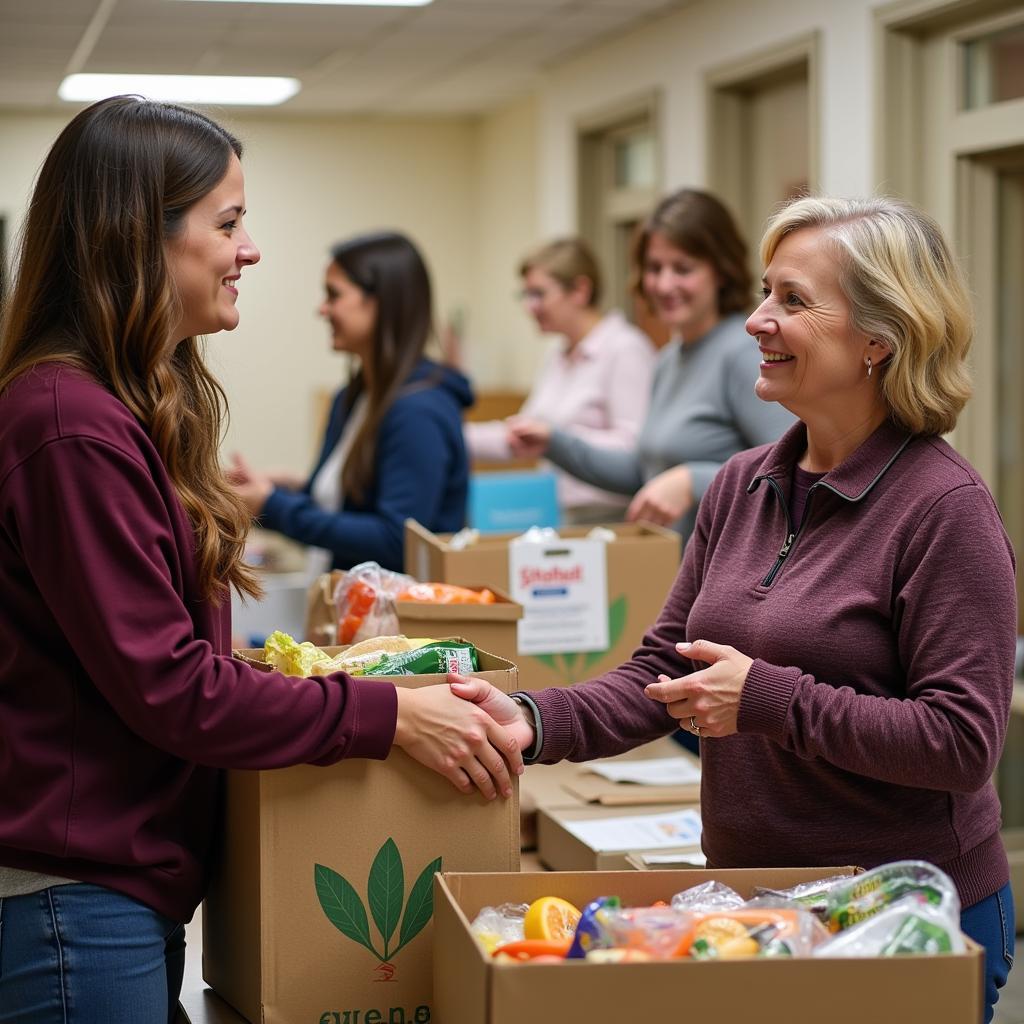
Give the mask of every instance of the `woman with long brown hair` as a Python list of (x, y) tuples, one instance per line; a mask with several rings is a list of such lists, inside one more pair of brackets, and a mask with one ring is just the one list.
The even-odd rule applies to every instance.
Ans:
[(469, 472), (462, 432), (462, 412), (473, 400), (469, 383), (461, 373), (424, 357), (432, 331), (432, 299), (428, 270), (415, 244), (398, 232), (375, 232), (335, 244), (325, 274), (325, 299), (318, 310), (330, 327), (333, 350), (350, 354), (358, 363), (352, 381), (335, 395), (318, 462), (307, 481), (255, 470), (237, 454), (229, 476), (238, 494), (262, 525), (326, 553), (322, 567), (348, 568), (369, 559), (395, 571), (403, 568), (404, 522), (412, 516), (436, 532), (455, 532), (464, 525)]
[(0, 917), (3, 923), (0, 1023), (87, 1020), (115, 1024), (173, 1020), (184, 962), (183, 927), (202, 897), (212, 849), (223, 767), (257, 769), (354, 757), (384, 758), (395, 744), (463, 790), (510, 793), (509, 771), (522, 769), (509, 734), (442, 686), (411, 690), (336, 674), (306, 679), (259, 672), (230, 656), (229, 586), (253, 595), (259, 588), (240, 558), (249, 515), (225, 482), (216, 451), (225, 410), (223, 393), (206, 368), (197, 336), (235, 328), (240, 277), (260, 256), (243, 224), (245, 202), (239, 142), (214, 122), (186, 108), (117, 96), (82, 110), (61, 133), (41, 168), (25, 225), (15, 284), (0, 337), (0, 790)]

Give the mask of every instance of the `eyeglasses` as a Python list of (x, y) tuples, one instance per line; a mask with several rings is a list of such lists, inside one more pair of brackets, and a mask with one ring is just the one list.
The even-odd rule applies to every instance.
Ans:
[(547, 297), (550, 291), (534, 288), (524, 288), (515, 294), (519, 301), (529, 304), (543, 302)]

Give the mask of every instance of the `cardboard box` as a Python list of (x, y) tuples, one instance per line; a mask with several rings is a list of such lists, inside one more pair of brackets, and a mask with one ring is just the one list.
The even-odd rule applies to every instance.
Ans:
[[(423, 602), (395, 601), (400, 633), (412, 637), (462, 636), (481, 649), (498, 653), (502, 657), (508, 656), (500, 652), (514, 651), (516, 642), (516, 625), (523, 613), (523, 607), (502, 591), (492, 587), (496, 600), (494, 604), (434, 604)], [(488, 585), (482, 583), (470, 584), (476, 590)]]
[[(625, 806), (700, 804), (700, 782), (665, 785), (648, 785), (632, 782), (615, 781), (605, 778), (593, 770), (593, 765), (608, 762), (630, 762), (660, 759), (678, 758), (699, 771), (700, 759), (667, 735), (620, 755), (591, 762), (576, 765), (577, 770), (563, 782), (563, 788), (575, 798), (583, 802), (613, 809)], [(559, 806), (552, 802), (549, 806)]]
[(579, 765), (568, 762), (562, 762), (552, 765), (528, 764), (519, 780), (520, 822), (521, 850), (536, 850), (538, 842), (537, 822), (539, 809), (547, 807), (582, 806), (584, 802), (567, 789), (580, 770)]
[(749, 897), (755, 885), (783, 887), (854, 868), (508, 874), (439, 874), (435, 879), (435, 1019), (442, 1024), (538, 1024), (703, 1021), (727, 1024), (750, 1021), (784, 1022), (788, 1024), (912, 1024), (974, 1024), (981, 1019), (983, 950), (972, 943), (964, 954), (914, 957), (851, 959), (783, 958), (706, 962), (676, 960), (630, 964), (559, 963), (555, 964), (501, 964), (486, 957), (471, 935), (468, 925), (483, 906), (507, 902), (529, 902), (543, 895), (559, 895), (581, 906), (600, 895), (618, 894), (625, 904), (644, 905), (713, 878)]
[(670, 854), (695, 854), (700, 852), (699, 841), (672, 847), (647, 848), (641, 844), (625, 849), (612, 849), (593, 846), (569, 830), (567, 822), (588, 821), (670, 814), (688, 806), (699, 812), (699, 805), (631, 806), (614, 806), (541, 807), (537, 812), (537, 849), (540, 860), (550, 869), (556, 871), (603, 871), (628, 869), (635, 866), (629, 857), (649, 853)]
[[(680, 539), (676, 532), (647, 523), (618, 524), (609, 525), (617, 540), (607, 543), (607, 593), (609, 612), (609, 647), (602, 652), (588, 652), (520, 655), (518, 644), (505, 648), (493, 648), (495, 653), (518, 664), (520, 689), (532, 690), (554, 685), (569, 685), (598, 675), (627, 661), (658, 614), (679, 569)], [(420, 580), (489, 587), (509, 593), (509, 543), (516, 534), (483, 535), (472, 547), (455, 550), (449, 545), (450, 535), (433, 533), (414, 520), (407, 520), (405, 536), (405, 570)], [(593, 527), (571, 527), (559, 531), (562, 538), (584, 538)]]
[[(271, 771), (227, 773), (224, 844), (204, 907), (203, 978), (253, 1024), (292, 1024), (322, 1021), (424, 1021), (432, 1019), (432, 876), (437, 869), (517, 871), (519, 862), (518, 798), (492, 801), (462, 793), (396, 748), (384, 762), (357, 758), (328, 767), (302, 766)], [(481, 676), (507, 692), (516, 686), (515, 667), (481, 651)], [(445, 681), (443, 676), (403, 676), (391, 680), (399, 686), (418, 687)]]
[[(590, 804), (613, 808), (625, 805), (699, 803), (699, 784), (674, 786), (649, 786), (610, 781), (594, 773), (590, 763), (561, 762), (553, 765), (530, 764), (520, 779), (520, 830), (523, 851), (537, 848), (537, 814), (540, 808), (564, 808)], [(699, 759), (668, 737), (664, 737), (617, 756), (601, 760), (619, 762), (681, 757), (699, 765)]]
[[(494, 604), (435, 604), (411, 601), (394, 602), (398, 620), (390, 631), (412, 637), (432, 637), (463, 636), (481, 649), (498, 653), (516, 650), (516, 624), (523, 614), (523, 607), (498, 588), (490, 587), (496, 598)], [(334, 590), (344, 575), (344, 571), (334, 570), (315, 578), (304, 595), (305, 619), (300, 636), (321, 646), (331, 645), (337, 642), (337, 615), (334, 605)], [(471, 584), (474, 589), (482, 589), (486, 584)]]

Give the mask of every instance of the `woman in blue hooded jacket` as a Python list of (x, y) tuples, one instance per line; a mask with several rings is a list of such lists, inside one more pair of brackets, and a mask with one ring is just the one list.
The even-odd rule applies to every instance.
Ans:
[(398, 233), (382, 232), (359, 236), (334, 246), (325, 275), (325, 298), (319, 310), (331, 327), (333, 350), (356, 356), (360, 366), (348, 385), (335, 396), (318, 462), (306, 482), (254, 470), (238, 455), (229, 474), (237, 492), (261, 525), (330, 554), (323, 567), (345, 568), (369, 559), (395, 571), (403, 568), (404, 520), (412, 516), (436, 532), (453, 532), (464, 526), (469, 470), (462, 432), (462, 411), (474, 401), (466, 377), (423, 356), (433, 326), (430, 278), (420, 253), (408, 238)]

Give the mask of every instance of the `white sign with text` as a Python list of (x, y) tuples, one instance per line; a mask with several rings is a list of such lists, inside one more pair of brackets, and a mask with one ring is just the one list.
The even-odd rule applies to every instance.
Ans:
[(524, 616), (518, 623), (518, 650), (520, 654), (535, 654), (602, 651), (609, 647), (606, 548), (605, 541), (583, 539), (559, 540), (541, 543), (525, 540), (512, 542), (509, 547), (511, 596), (524, 607)]

